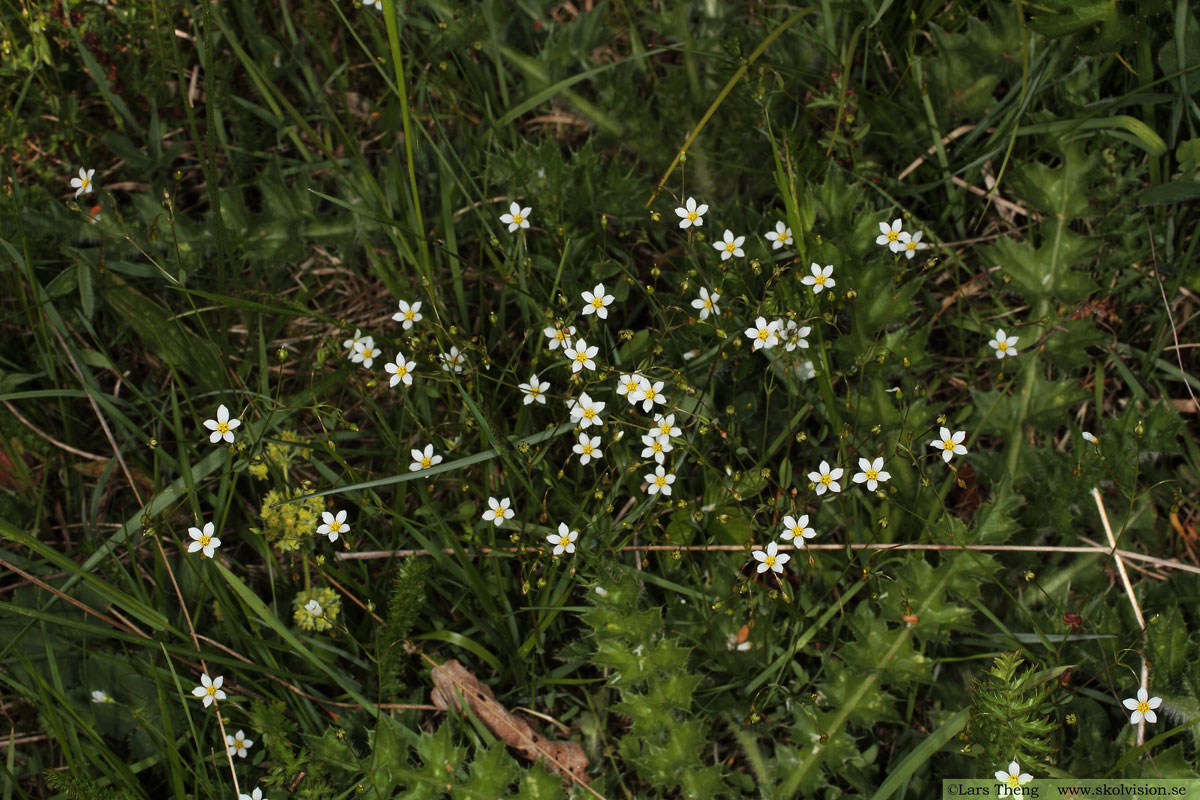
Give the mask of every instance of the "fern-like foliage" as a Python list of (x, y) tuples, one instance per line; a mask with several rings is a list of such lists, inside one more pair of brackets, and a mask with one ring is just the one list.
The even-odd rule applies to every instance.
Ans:
[(376, 641), (381, 697), (390, 697), (403, 689), (403, 682), (400, 677), (403, 659), (405, 655), (404, 643), (424, 604), (426, 575), (430, 568), (428, 562), (417, 559), (407, 559), (400, 568), (395, 577), (384, 623), (378, 630)]
[(49, 786), (57, 792), (64, 792), (69, 800), (134, 800), (135, 795), (125, 790), (117, 790), (112, 787), (101, 787), (94, 781), (85, 780), (66, 773), (55, 770), (47, 770), (43, 773)]
[(991, 668), (976, 678), (972, 685), (972, 716), (969, 728), (969, 736), (988, 763), (1005, 764), (1014, 759), (1022, 765), (1041, 763), (1055, 751), (1050, 738), (1058, 726), (1047, 716), (1051, 710), (1050, 695), (1057, 683), (1055, 679), (1063, 668), (1035, 673), (1032, 669), (1019, 670), (1023, 662), (1018, 651), (997, 656)]
[(592, 662), (608, 671), (608, 683), (619, 691), (621, 700), (612, 710), (630, 720), (627, 732), (620, 739), (618, 749), (625, 762), (633, 767), (638, 778), (658, 791), (681, 790), (681, 796), (695, 799), (719, 796), (726, 791), (719, 764), (703, 764), (702, 752), (710, 740), (702, 722), (691, 716), (692, 695), (701, 678), (688, 670), (689, 649), (680, 645), (676, 639), (664, 635), (661, 610), (640, 608), (637, 583), (625, 576), (607, 581), (592, 595), (594, 606), (581, 617), (594, 631), (596, 650)]

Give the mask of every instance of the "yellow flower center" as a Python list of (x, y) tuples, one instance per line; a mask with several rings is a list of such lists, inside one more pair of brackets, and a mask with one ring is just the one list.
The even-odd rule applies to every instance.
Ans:
[(665, 476), (656, 476), (655, 481), (656, 485), (660, 488), (666, 485), (667, 481)]
[(203, 547), (208, 547), (211, 542), (211, 537), (207, 535), (203, 535), (197, 542)]
[(531, 386), (529, 390), (529, 395), (536, 398), (540, 393), (540, 389), (536, 387)]
[(633, 381), (627, 381), (625, 386), (627, 393), (631, 392), (635, 392), (637, 389), (637, 383)]
[(730, 253), (734, 252), (736, 248), (736, 244), (733, 242), (726, 242), (724, 248), (726, 252)]
[(233, 744), (233, 749), (241, 749), (244, 744), (244, 740), (240, 738), (236, 738)]
[(898, 240), (898, 232), (894, 231), (889, 231), (886, 235), (888, 241), (893, 242)]
[(594, 409), (588, 408), (583, 411), (583, 417), (589, 420), (594, 418), (596, 413)]
[(1136, 710), (1144, 715), (1151, 710), (1150, 707), (1149, 702), (1140, 702), (1139, 700)]
[(218, 690), (215, 685), (211, 685), (206, 688), (206, 694), (211, 697), (215, 697)]
[(765, 341), (770, 337), (770, 330), (765, 328), (759, 330), (756, 337), (760, 340)]
[(334, 521), (329, 524), (330, 531), (335, 533), (339, 532), (342, 528), (342, 523)]
[(588, 359), (586, 353), (582, 351), (578, 351), (575, 357), (575, 361), (581, 363), (585, 363)]
[(906, 249), (914, 252), (917, 248), (917, 242), (911, 240), (906, 243)]
[(691, 211), (687, 213), (687, 218), (689, 221), (694, 222), (697, 220), (699, 215), (695, 211)]
[(662, 452), (662, 445), (658, 441), (654, 441), (652, 445), (653, 452), (658, 453)]
[(814, 276), (814, 281), (816, 285), (824, 286), (826, 282), (826, 278), (823, 274)]
[(1012, 788), (1016, 788), (1020, 786), (1019, 779), (1019, 775), (1010, 775), (1006, 782), (1008, 787)]
[(217, 426), (217, 432), (221, 434), (229, 433), (230, 427), (228, 423), (224, 422), (220, 422)]
[(364, 359), (373, 358), (374, 352), (369, 348), (363, 348), (362, 355)]
[(774, 566), (777, 561), (777, 556), (768, 555), (765, 559), (765, 563), (769, 568)]
[(782, 243), (787, 243), (790, 237), (789, 233), (785, 231), (778, 234), (777, 240)]
[(415, 311), (409, 310), (404, 312), (404, 319), (411, 322), (414, 318)]
[(1006, 352), (1009, 346), (1007, 342), (1003, 341), (998, 342), (997, 349), (1002, 352)]
[(595, 448), (590, 444), (586, 444), (582, 446), (582, 454), (590, 456)]
[(564, 334), (562, 330), (556, 330), (554, 335), (556, 340), (561, 342), (565, 339)]
[(955, 444), (952, 439), (946, 439), (941, 443), (944, 450), (951, 451), (955, 450)]
[(660, 433), (663, 435), (670, 435), (671, 431), (671, 427), (664, 422), (660, 427)]
[(709, 299), (704, 299), (703, 304), (705, 309), (710, 310), (713, 308), (713, 302)]
[(877, 480), (878, 473), (875, 469), (869, 469), (864, 472), (868, 481), (873, 481)]
[(595, 296), (591, 304), (594, 309), (601, 309), (604, 305), (603, 299), (600, 297), (596, 297)]
[(513, 214), (513, 223), (519, 225), (524, 221), (524, 217), (520, 214)]
[(432, 464), (432, 459), (429, 457), (423, 457), (420, 461), (422, 468), (429, 468)]
[(803, 528), (797, 525), (790, 529), (794, 539), (795, 538), (801, 538), (803, 535)]
[(656, 392), (652, 387), (648, 387), (645, 392), (645, 399), (653, 401), (657, 396)]
[(397, 367), (396, 374), (401, 377), (406, 376), (408, 371), (405, 365), (398, 365)]
[(820, 483), (825, 486), (829, 486), (832, 482), (832, 478), (829, 474), (825, 474), (820, 477)]

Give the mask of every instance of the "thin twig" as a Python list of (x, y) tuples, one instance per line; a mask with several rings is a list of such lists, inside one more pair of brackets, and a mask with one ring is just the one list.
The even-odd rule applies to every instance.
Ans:
[(3, 401), (4, 405), (16, 419), (37, 435), (62, 450), (93, 461), (106, 462), (112, 459), (83, 451), (61, 442), (40, 430), (22, 416), (8, 401)]

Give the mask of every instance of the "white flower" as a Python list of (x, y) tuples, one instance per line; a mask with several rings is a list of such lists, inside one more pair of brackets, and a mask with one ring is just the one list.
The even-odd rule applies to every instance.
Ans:
[(564, 353), (571, 363), (573, 373), (577, 373), (586, 368), (593, 371), (597, 368), (593, 359), (598, 352), (598, 346), (589, 347), (583, 338), (576, 340), (574, 346), (564, 346)]
[(362, 5), (365, 7), (374, 7), (378, 11), (382, 11), (382, 0), (362, 0)]
[(802, 547), (805, 539), (811, 538), (815, 537), (816, 533), (814, 529), (809, 526), (809, 519), (808, 515), (801, 515), (798, 519), (791, 516), (785, 516), (783, 522), (784, 530), (780, 533), (781, 538), (791, 540), (793, 544)]
[(519, 389), (526, 394), (522, 404), (529, 405), (536, 401), (544, 406), (546, 402), (545, 393), (550, 387), (550, 383), (539, 381), (537, 374), (531, 374), (529, 382), (519, 384)]
[(707, 211), (709, 207), (705, 204), (697, 205), (693, 197), (688, 197), (684, 207), (676, 208), (675, 212), (681, 219), (679, 226), (680, 229), (685, 229), (690, 226), (694, 226), (698, 227), (703, 225), (703, 216)]
[(248, 749), (253, 745), (253, 741), (245, 738), (244, 730), (238, 730), (233, 736), (226, 734), (225, 738), (229, 755), (235, 754), (242, 758), (246, 757)]
[(806, 361), (796, 366), (795, 374), (802, 379), (807, 380), (814, 378), (816, 375), (815, 366), (813, 361)]
[(557, 556), (563, 553), (574, 553), (576, 548), (574, 543), (578, 538), (579, 532), (575, 530), (570, 530), (568, 526), (564, 523), (558, 524), (558, 534), (553, 533), (547, 536), (547, 541), (554, 546), (553, 551), (553, 555)]
[(482, 513), (482, 520), (493, 522), (498, 528), (506, 519), (510, 519), (515, 515), (513, 510), (510, 508), (511, 500), (507, 497), (500, 501), (494, 497), (489, 497), (488, 502), (489, 508)]
[(455, 373), (461, 373), (465, 364), (465, 358), (456, 346), (451, 346), (449, 353), (439, 353), (439, 358), (442, 362), (442, 369), (447, 372), (452, 369)]
[(92, 193), (92, 177), (95, 171), (94, 169), (88, 169), (80, 168), (78, 177), (73, 177), (70, 182), (71, 187), (76, 189), (75, 198), (78, 198), (82, 193)]
[(344, 348), (353, 351), (357, 343), (371, 337), (366, 337), (362, 334), (360, 329), (356, 328), (353, 336), (343, 342)]
[[(237, 800), (263, 800), (262, 790), (258, 787), (256, 787), (251, 794), (240, 793)], [(375, 1), (379, 3), (379, 0)]]
[(654, 473), (648, 473), (643, 476), (648, 483), (647, 492), (651, 495), (660, 493), (664, 495), (669, 496), (672, 492), (672, 485), (676, 479), (674, 473), (666, 473), (663, 466), (659, 465), (655, 469)]
[(310, 615), (314, 617), (319, 617), (323, 615), (323, 610), (318, 601), (314, 599), (310, 599), (304, 606), (304, 610)]
[(209, 438), (210, 443), (216, 443), (223, 438), (228, 443), (233, 443), (235, 438), (233, 432), (242, 423), (237, 419), (230, 419), (229, 409), (222, 403), (218, 408), (215, 420), (207, 420), (203, 423), (204, 427), (212, 432)]
[(189, 527), (188, 532), (193, 540), (188, 547), (188, 553), (202, 551), (203, 555), (210, 558), (214, 557), (215, 549), (220, 546), (221, 540), (214, 536), (214, 526), (213, 522), (206, 522), (203, 529)]
[(1082, 436), (1087, 442), (1094, 444), (1098, 443), (1098, 437), (1087, 431), (1083, 431)]
[(328, 535), (330, 542), (336, 541), (341, 534), (346, 533), (350, 531), (350, 526), (345, 522), (347, 515), (347, 511), (344, 509), (337, 511), (336, 515), (330, 512), (322, 511), (323, 524), (317, 527), (317, 534)]
[(785, 351), (791, 352), (798, 348), (806, 349), (810, 346), (806, 338), (811, 332), (811, 327), (807, 326), (800, 327), (794, 320), (789, 320), (778, 332), (778, 337), (783, 344)]
[(819, 265), (813, 263), (810, 265), (811, 275), (806, 276), (802, 279), (802, 283), (811, 286), (814, 294), (819, 294), (823, 289), (835, 286), (836, 282), (831, 276), (833, 272), (833, 265), (827, 265), (822, 269)]
[(585, 429), (593, 425), (598, 426), (602, 425), (601, 414), (606, 407), (606, 403), (593, 401), (585, 391), (577, 401), (573, 400), (568, 401), (568, 406), (572, 422), (579, 424), (581, 428)]
[(589, 463), (591, 459), (599, 459), (603, 457), (603, 453), (600, 448), (601, 442), (601, 436), (596, 436), (590, 437), (585, 433), (579, 433), (578, 441), (573, 447), (573, 451), (580, 456), (580, 464), (585, 465)]
[(207, 708), (216, 700), (222, 700), (226, 699), (226, 695), (220, 688), (223, 682), (223, 676), (218, 676), (214, 679), (210, 678), (208, 674), (204, 673), (201, 678), (201, 685), (194, 688), (192, 692), (194, 696), (203, 698), (203, 705)]
[(772, 541), (767, 545), (765, 550), (755, 550), (752, 554), (755, 560), (759, 562), (757, 569), (758, 574), (771, 570), (777, 573), (783, 573), (783, 565), (789, 561), (791, 556), (785, 553), (783, 554), (778, 553), (778, 542)]
[(1019, 765), (1015, 760), (1009, 763), (1008, 772), (1000, 771), (996, 771), (995, 776), (996, 780), (1010, 789), (1014, 789), (1024, 785), (1033, 779), (1032, 775), (1028, 773), (1021, 773)]
[(402, 329), (407, 330), (412, 329), (414, 323), (419, 321), (423, 318), (419, 311), (423, 302), (417, 301), (410, 306), (405, 300), (399, 300), (398, 305), (399, 311), (392, 316), (393, 321), (402, 322)]
[(706, 287), (699, 290), (699, 298), (695, 299), (690, 303), (692, 307), (699, 310), (699, 319), (702, 321), (706, 320), (710, 314), (719, 316), (720, 310), (716, 303), (720, 299), (720, 295), (714, 291), (710, 293)]
[(1149, 723), (1154, 723), (1158, 720), (1154, 710), (1160, 707), (1163, 700), (1159, 697), (1150, 697), (1146, 688), (1142, 687), (1138, 689), (1136, 699), (1130, 698), (1123, 701), (1124, 707), (1132, 712), (1130, 719), (1131, 724), (1137, 724), (1144, 720)]
[(414, 449), (409, 452), (413, 460), (409, 467), (410, 471), (414, 472), (430, 468), (442, 462), (444, 457), (438, 455), (434, 455), (433, 444), (427, 444), (423, 451), (419, 449)]
[(637, 390), (629, 395), (629, 399), (635, 404), (642, 401), (643, 412), (650, 412), (656, 403), (662, 405), (667, 401), (662, 393), (664, 385), (662, 381), (652, 382), (646, 378), (642, 378)]
[(641, 454), (642, 458), (652, 458), (659, 464), (663, 464), (665, 459), (665, 453), (672, 450), (673, 446), (670, 442), (669, 437), (664, 436), (646, 435), (641, 435), (642, 442), (645, 446)]
[(93, 703), (98, 703), (100, 704), (113, 702), (110, 696), (104, 690), (93, 690), (91, 693), (91, 698)]
[(508, 229), (510, 233), (515, 231), (519, 228), (530, 228), (529, 219), (531, 211), (531, 207), (521, 208), (518, 203), (512, 202), (510, 206), (509, 212), (500, 216), (500, 221), (508, 225)]
[(641, 375), (636, 374), (624, 374), (620, 375), (616, 391), (619, 396), (625, 396), (630, 404), (636, 404), (636, 400), (634, 397), (643, 379)]
[(391, 375), (389, 382), (389, 387), (395, 387), (398, 383), (402, 382), (407, 386), (411, 386), (413, 382), (412, 372), (415, 370), (416, 365), (415, 361), (410, 361), (401, 353), (397, 353), (394, 363), (390, 362), (386, 363), (384, 367), (385, 371)]
[(942, 450), (942, 456), (945, 462), (949, 462), (953, 455), (965, 455), (968, 451), (962, 443), (965, 437), (965, 431), (958, 431), (952, 434), (950, 430), (944, 426), (940, 428), (939, 438), (929, 443), (935, 449)]
[(575, 335), (575, 326), (566, 326), (564, 327), (548, 327), (544, 329), (544, 335), (551, 340), (548, 346), (551, 351), (561, 346), (565, 349), (570, 341), (570, 337)]
[(351, 361), (355, 363), (362, 363), (365, 368), (371, 368), (374, 358), (381, 355), (379, 351), (375, 348), (372, 337), (367, 337), (363, 340), (355, 343)]
[(842, 468), (835, 468), (831, 470), (828, 462), (823, 460), (820, 464), (817, 471), (808, 473), (809, 480), (816, 484), (816, 492), (819, 497), (827, 491), (837, 493), (841, 491), (841, 487), (838, 481), (844, 472)]
[(755, 322), (755, 327), (745, 329), (745, 335), (755, 341), (752, 348), (755, 352), (760, 349), (769, 349), (775, 346), (779, 341), (778, 332), (779, 320), (774, 320), (768, 324), (764, 317), (758, 316)]
[(1019, 354), (1015, 347), (1019, 337), (1008, 337), (1002, 329), (997, 329), (995, 338), (988, 342), (989, 347), (995, 350), (996, 359), (1002, 359), (1006, 357), (1014, 357)]
[(664, 416), (660, 414), (655, 415), (652, 431), (657, 430), (657, 435), (667, 437), (674, 436), (676, 437), (681, 436), (681, 430), (675, 424), (674, 413)]
[(890, 226), (885, 222), (879, 222), (880, 235), (875, 240), (877, 245), (885, 246), (894, 252), (898, 252), (903, 248), (899, 241), (902, 224), (902, 220), (897, 217)]
[(765, 236), (768, 240), (773, 242), (772, 249), (777, 250), (791, 243), (792, 239), (792, 230), (781, 220), (776, 222), (775, 231), (766, 233)]
[(581, 295), (585, 303), (582, 313), (584, 315), (594, 314), (601, 319), (607, 319), (608, 313), (607, 307), (613, 302), (614, 296), (605, 293), (604, 284), (596, 284), (592, 291), (584, 291)]
[(921, 241), (923, 233), (921, 230), (911, 235), (906, 232), (899, 233), (899, 247), (890, 248), (895, 252), (903, 252), (907, 259), (912, 259), (918, 250), (923, 250), (928, 248), (927, 244)]
[(745, 255), (741, 247), (745, 240), (745, 236), (735, 236), (730, 230), (726, 229), (723, 235), (723, 241), (714, 243), (713, 247), (721, 252), (721, 257), (722, 261), (728, 260), (732, 257), (742, 257)]
[(890, 473), (883, 470), (885, 460), (881, 457), (877, 457), (873, 462), (865, 458), (859, 458), (859, 467), (861, 471), (852, 475), (852, 481), (857, 484), (866, 482), (868, 490), (875, 491), (879, 482), (885, 482), (890, 479)]

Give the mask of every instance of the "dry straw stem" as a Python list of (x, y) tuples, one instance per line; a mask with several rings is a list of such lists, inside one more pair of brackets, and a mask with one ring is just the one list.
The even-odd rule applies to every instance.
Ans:
[[(1163, 568), (1180, 570), (1200, 574), (1200, 568), (1174, 560), (1164, 559), (1112, 547), (1092, 546), (1046, 546), (860, 543), (847, 544), (810, 544), (802, 546), (782, 544), (778, 546), (779, 551), (802, 550), (931, 550), (944, 551), (965, 550), (989, 552), (1038, 552), (1116, 554), (1121, 558), (1148, 563)], [(742, 545), (679, 546), (675, 545), (632, 545), (619, 548), (620, 551), (641, 552), (733, 552), (759, 550), (763, 547), (755, 544), (748, 549)], [(398, 557), (427, 557), (436, 552), (452, 555), (459, 551), (452, 548), (445, 548), (440, 550), (412, 549), (381, 551), (346, 552), (334, 554), (337, 560), (369, 560)], [(499, 553), (515, 554), (526, 553), (540, 554), (544, 552), (541, 548), (524, 547), (484, 548), (465, 553), (470, 556), (483, 556)]]

